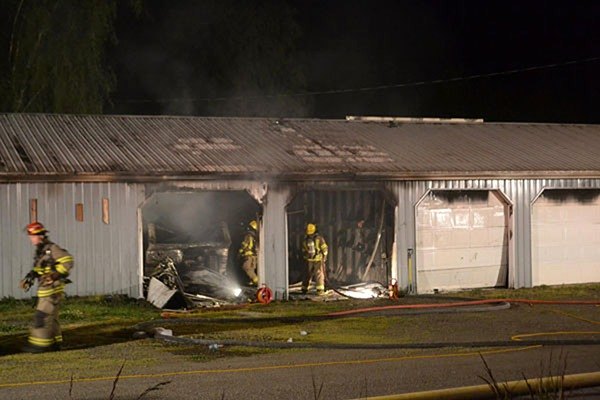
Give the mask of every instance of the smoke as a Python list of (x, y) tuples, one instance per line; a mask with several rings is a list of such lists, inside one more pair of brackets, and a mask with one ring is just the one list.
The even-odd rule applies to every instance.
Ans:
[(147, 12), (154, 20), (148, 18), (122, 35), (119, 53), (123, 59), (119, 81), (124, 77), (132, 81), (123, 84), (127, 91), (144, 93), (140, 97), (153, 101), (139, 106), (150, 113), (186, 115), (283, 116), (303, 116), (309, 114), (305, 98), (290, 96), (271, 96), (304, 91), (304, 82), (299, 63), (295, 59), (294, 47), (299, 35), (299, 29), (289, 8), (285, 3), (270, 1), (256, 3), (231, 1), (171, 2), (147, 3)]
[(198, 111), (196, 102), (190, 101), (194, 96), (189, 82), (194, 82), (198, 85), (209, 85), (202, 77), (193, 74), (193, 67), (187, 62), (171, 57), (166, 53), (149, 46), (136, 48), (129, 52), (126, 57), (128, 67), (135, 75), (136, 82), (142, 95), (140, 97), (153, 101), (158, 104), (159, 114), (172, 115), (196, 115)]
[(250, 220), (255, 219), (259, 209), (258, 204), (244, 191), (203, 191), (201, 192), (177, 192), (155, 193), (150, 198), (142, 210), (145, 227), (149, 223), (154, 223), (157, 228), (157, 241), (166, 240), (173, 242), (212, 241), (222, 240), (222, 223), (226, 224), (232, 235), (243, 229)]

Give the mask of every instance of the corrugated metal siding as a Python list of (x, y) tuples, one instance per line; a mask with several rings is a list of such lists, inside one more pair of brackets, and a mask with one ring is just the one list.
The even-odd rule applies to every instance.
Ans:
[(288, 232), (286, 210), (286, 206), (291, 199), (292, 195), (291, 187), (286, 185), (271, 185), (268, 190), (264, 209), (262, 230), (261, 231), (261, 251), (259, 254), (258, 274), (261, 284), (264, 283), (273, 290), (274, 296), (278, 299), (286, 298), (288, 291), (288, 248), (287, 244)]
[[(122, 293), (138, 297), (141, 259), (137, 210), (145, 197), (145, 187), (140, 184), (112, 183), (13, 183), (0, 185), (0, 297), (11, 296), (19, 298), (29, 297), (17, 288), (18, 280), (30, 269), (33, 249), (22, 229), (29, 221), (29, 199), (38, 198), (38, 217), (51, 231), (51, 239), (62, 245), (75, 255), (76, 268), (72, 275), (76, 283), (67, 287), (70, 295)], [(429, 189), (481, 189), (502, 191), (513, 205), (514, 257), (509, 278), (517, 288), (531, 286), (531, 202), (545, 188), (600, 188), (600, 179), (473, 179), (467, 180), (400, 181), (386, 183), (386, 187), (398, 201), (395, 229), (397, 258), (396, 271), (403, 285), (407, 282), (407, 250), (415, 247), (415, 206)], [(280, 298), (286, 294), (288, 281), (287, 226), (286, 207), (295, 192), (307, 187), (293, 183), (270, 184), (267, 189), (264, 183), (214, 181), (205, 183), (171, 182), (170, 186), (198, 190), (227, 190), (244, 188), (257, 193), (256, 198), (262, 198), (266, 190), (262, 237), (263, 249), (259, 266), (259, 273)], [(358, 189), (362, 186), (354, 182), (322, 182), (328, 190)], [(101, 201), (103, 197), (110, 198), (110, 225), (105, 225), (101, 218)], [(84, 222), (75, 222), (75, 203), (84, 203)], [(413, 259), (413, 278), (416, 277), (415, 269), (419, 259)], [(366, 188), (374, 189), (365, 182)]]
[[(420, 199), (430, 190), (441, 189), (445, 190), (468, 189), (475, 189), (498, 190), (505, 194), (513, 206), (513, 235), (514, 255), (513, 264), (509, 273), (509, 280), (515, 288), (524, 287), (530, 287), (532, 283), (531, 268), (531, 204), (544, 188), (600, 188), (600, 179), (529, 179), (525, 180), (497, 179), (477, 179), (475, 180), (417, 181), (405, 182), (391, 182), (387, 185), (397, 196), (399, 203), (399, 209), (396, 230), (399, 274), (401, 283), (406, 287), (408, 281), (407, 260), (407, 252), (409, 248), (415, 249), (415, 208)], [(416, 265), (420, 260), (413, 258), (413, 277), (416, 276)]]
[(0, 114), (0, 180), (34, 179), (36, 175), (75, 180), (123, 180), (139, 177), (162, 179), (166, 176), (262, 175), (272, 177), (293, 177), (303, 181), (312, 175), (346, 178), (379, 179), (444, 179), (449, 177), (468, 178), (485, 175), (504, 178), (545, 176), (560, 178), (562, 173), (574, 174), (580, 177), (597, 178), (600, 174), (597, 156), (600, 152), (600, 125), (569, 125), (486, 123), (481, 124), (389, 123), (337, 120), (191, 117), (23, 114)]
[[(75, 259), (75, 268), (72, 274), (73, 284), (67, 286), (68, 295), (125, 294), (136, 297), (139, 293), (139, 253), (137, 208), (144, 198), (143, 186), (136, 184), (113, 183), (17, 183), (13, 184), (0, 184), (0, 268), (1, 287), (0, 298), (7, 296), (18, 298), (30, 297), (30, 293), (24, 294), (18, 287), (18, 281), (30, 270), (34, 250), (23, 230), (24, 226), (29, 222), (29, 200), (35, 198), (38, 204), (38, 218), (50, 232), (50, 239), (70, 251)], [(110, 224), (102, 222), (102, 198), (108, 198), (110, 205)], [(75, 220), (75, 203), (84, 203), (84, 221), (80, 222)]]

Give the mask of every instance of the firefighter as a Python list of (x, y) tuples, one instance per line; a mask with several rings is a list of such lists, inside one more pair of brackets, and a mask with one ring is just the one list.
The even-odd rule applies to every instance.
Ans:
[(256, 220), (251, 220), (248, 225), (242, 242), (239, 250), (239, 254), (242, 260), (242, 268), (245, 272), (250, 280), (249, 283), (250, 286), (258, 286), (258, 277), (256, 273), (257, 269), (258, 242), (258, 224)]
[(306, 294), (311, 281), (314, 276), (315, 279), (317, 296), (325, 293), (325, 265), (327, 260), (328, 250), (328, 246), (324, 238), (317, 232), (317, 226), (313, 223), (308, 223), (306, 227), (306, 234), (302, 246), (304, 259), (307, 266), (306, 271), (306, 275), (302, 283), (302, 293)]
[(40, 222), (33, 222), (26, 226), (26, 231), (31, 242), (36, 248), (32, 270), (21, 280), (19, 285), (23, 290), (28, 291), (37, 279), (38, 283), (36, 310), (27, 345), (22, 349), (27, 352), (36, 353), (59, 350), (63, 339), (58, 319), (60, 304), (64, 296), (64, 286), (72, 281), (67, 279), (73, 266), (73, 258), (67, 251), (48, 239), (48, 232)]

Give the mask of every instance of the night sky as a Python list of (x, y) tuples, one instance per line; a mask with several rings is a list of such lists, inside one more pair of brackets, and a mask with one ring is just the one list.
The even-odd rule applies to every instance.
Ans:
[[(600, 123), (600, 1), (425, 1), (287, 0), (299, 32), (293, 48), (293, 64), (302, 74), (302, 84), (287, 89), (287, 99), (300, 100), (292, 115), (273, 115), (273, 109), (247, 111), (247, 116), (342, 118), (348, 115), (370, 115), (407, 117), (482, 118), (486, 121)], [(218, 24), (200, 2), (146, 0), (144, 14), (136, 18), (129, 10), (120, 9), (117, 24), (118, 44), (110, 54), (118, 84), (107, 113), (132, 114), (223, 115), (228, 113), (211, 106), (237, 96), (251, 96), (251, 102), (276, 101), (272, 91), (239, 94), (212, 81), (219, 71), (198, 68), (199, 63), (209, 64), (207, 57), (225, 44), (214, 40), (207, 42), (204, 27)], [(245, 35), (244, 28), (231, 35)]]

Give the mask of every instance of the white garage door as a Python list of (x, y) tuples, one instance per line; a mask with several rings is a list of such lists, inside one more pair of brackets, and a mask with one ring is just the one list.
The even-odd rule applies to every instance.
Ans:
[(433, 191), (419, 205), (417, 210), (416, 251), (417, 289), (420, 294), (436, 290), (455, 290), (460, 289), (507, 286), (508, 248), (507, 205), (497, 192), (491, 191)]
[(532, 220), (532, 279), (533, 285), (549, 284), (547, 285), (595, 282), (600, 282), (600, 190), (590, 189), (571, 190), (563, 189), (546, 189), (533, 205)]

